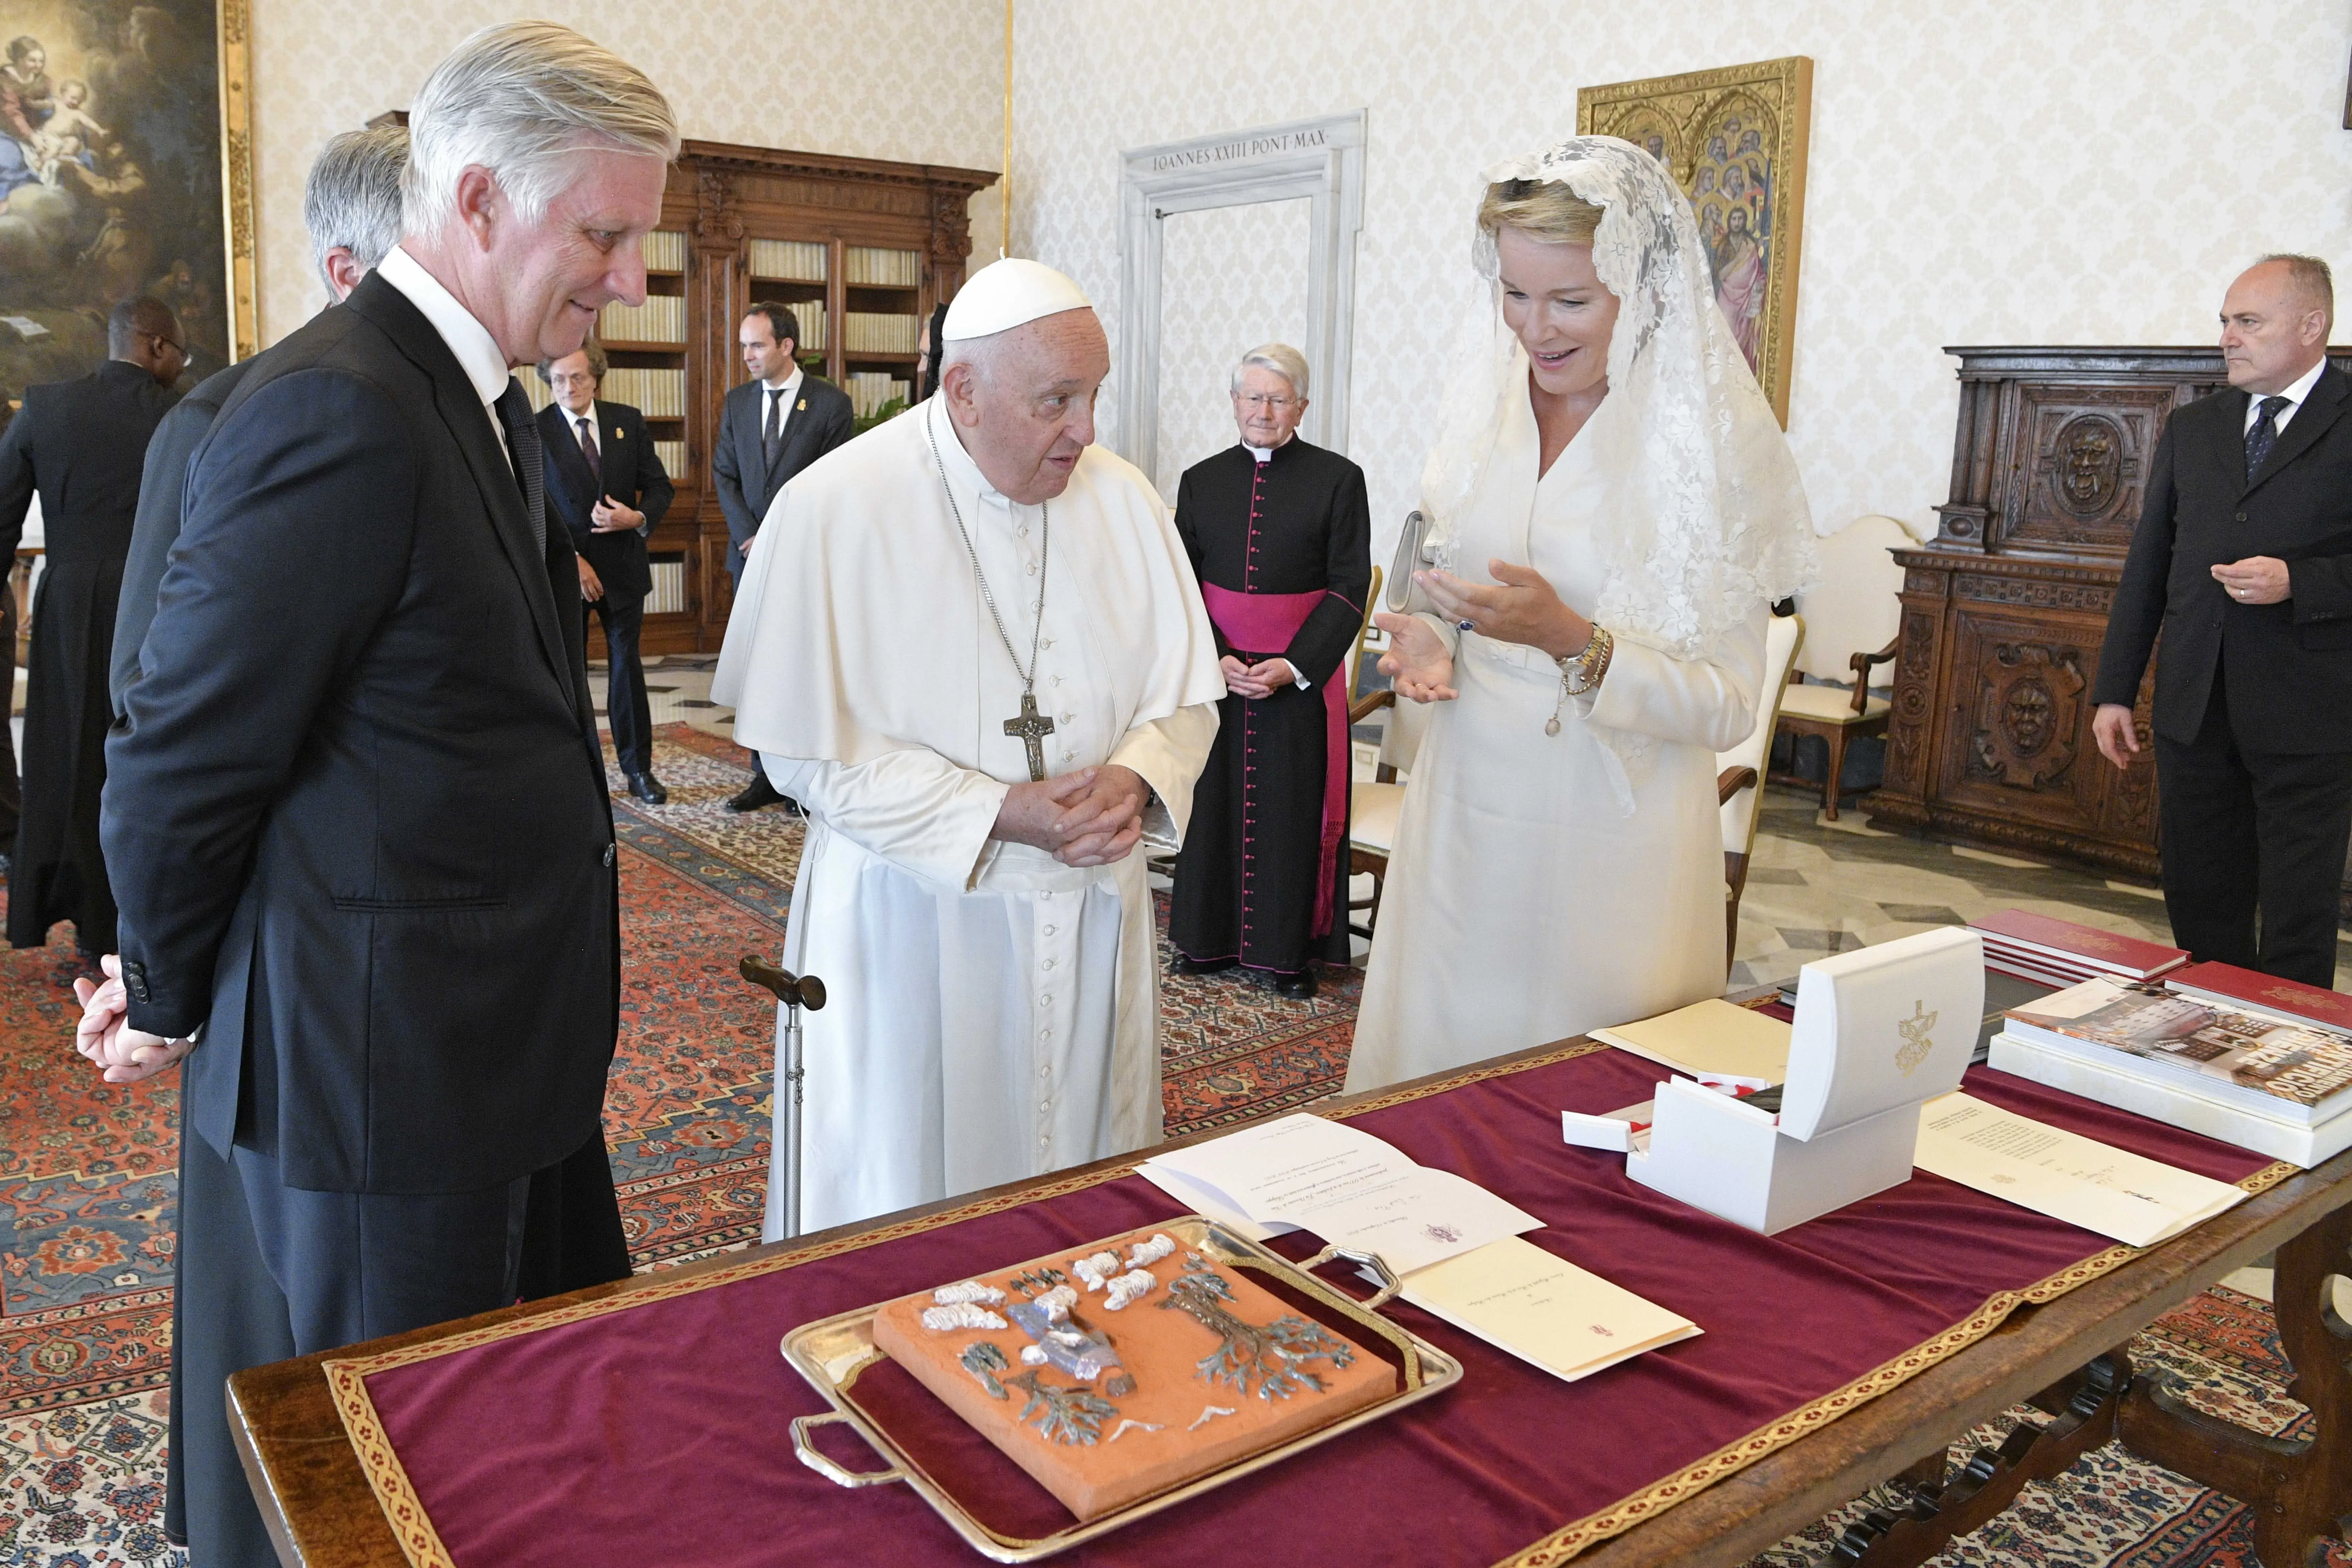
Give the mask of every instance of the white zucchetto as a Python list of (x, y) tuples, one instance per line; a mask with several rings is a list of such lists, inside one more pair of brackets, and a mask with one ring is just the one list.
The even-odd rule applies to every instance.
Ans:
[(1076, 283), (1063, 273), (1031, 259), (1006, 258), (989, 264), (970, 277), (950, 303), (941, 331), (942, 341), (954, 342), (990, 336), (1048, 315), (1093, 307)]

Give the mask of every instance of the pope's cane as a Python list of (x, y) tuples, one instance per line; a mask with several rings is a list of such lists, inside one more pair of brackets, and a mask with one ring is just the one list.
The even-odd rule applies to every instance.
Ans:
[(789, 1092), (788, 1109), (782, 1123), (787, 1132), (784, 1157), (780, 1163), (785, 1180), (784, 1237), (801, 1235), (803, 1065), (801, 1010), (822, 1010), (827, 998), (823, 982), (813, 975), (796, 975), (755, 955), (745, 955), (739, 965), (742, 977), (772, 992), (783, 1005), (786, 1014), (780, 1037), (778, 1095)]

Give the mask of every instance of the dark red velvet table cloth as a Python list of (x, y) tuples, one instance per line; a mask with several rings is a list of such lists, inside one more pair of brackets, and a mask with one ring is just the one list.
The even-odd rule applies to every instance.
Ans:
[[(1603, 1112), (1646, 1098), (1664, 1069), (1604, 1048), (1512, 1069), (1351, 1112), (1349, 1120), (1424, 1163), (1456, 1171), (1546, 1221), (1528, 1239), (1693, 1320), (1705, 1334), (1567, 1384), (1399, 1301), (1391, 1314), (1465, 1363), (1464, 1382), (1433, 1400), (1070, 1552), (1056, 1562), (1182, 1568), (1226, 1559), (1306, 1564), (1555, 1563), (1649, 1516), (1975, 1342), (2023, 1301), (2050, 1300), (2131, 1256), (2101, 1237), (1930, 1175), (1768, 1239), (1628, 1182), (1622, 1159), (1562, 1144), (1559, 1111)], [(989, 1204), (443, 1342), (430, 1356), (363, 1373), (378, 1431), (343, 1399), (362, 1459), (415, 1561), (488, 1568), (693, 1561), (701, 1565), (961, 1563), (979, 1561), (907, 1487), (842, 1490), (793, 1458), (786, 1422), (828, 1407), (778, 1354), (781, 1337), (799, 1324), (1181, 1213), (1155, 1186), (1129, 1174), (1076, 1179), (1014, 1204)], [(2258, 1155), (1979, 1068), (1966, 1087), (2006, 1108), (2218, 1179), (2263, 1185), (2284, 1174)], [(1043, 1532), (1067, 1518), (1011, 1465), (972, 1438), (968, 1478), (1002, 1487), (991, 1523)], [(872, 1402), (896, 1404), (919, 1426), (929, 1397), (887, 1364)], [(822, 1446), (850, 1468), (879, 1468), (861, 1439), (836, 1426)], [(933, 1425), (926, 1436), (952, 1447), (957, 1432)]]

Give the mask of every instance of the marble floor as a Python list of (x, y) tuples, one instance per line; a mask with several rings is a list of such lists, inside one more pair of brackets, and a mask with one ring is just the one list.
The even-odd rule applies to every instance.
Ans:
[[(1858, 808), (1844, 809), (1835, 824), (1822, 816), (1816, 795), (1775, 786), (1768, 788), (1744, 897), (1729, 989), (1789, 980), (1810, 960), (2015, 906), (2140, 939), (2169, 941), (2164, 905), (2158, 890), (2084, 869), (1880, 829)], [(654, 723), (679, 722), (731, 739), (732, 713), (709, 698), (716, 656), (694, 654), (649, 660), (647, 683)], [(2336, 989), (2352, 991), (2352, 932), (2339, 932)], [(603, 699), (602, 668), (592, 670), (592, 689)], [(1360, 754), (1359, 773), (1369, 778), (1369, 761)]]

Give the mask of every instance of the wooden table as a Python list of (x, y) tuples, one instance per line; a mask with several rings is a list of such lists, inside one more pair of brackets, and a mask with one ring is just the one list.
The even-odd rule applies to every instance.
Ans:
[[(2146, 1458), (2254, 1505), (2253, 1534), (2267, 1568), (2299, 1568), (2352, 1505), (2352, 1329), (2331, 1331), (2324, 1293), (2328, 1274), (2352, 1271), (2352, 1152), (2275, 1186), (2044, 1306), (2022, 1308), (1990, 1336), (1861, 1407), (1575, 1560), (1592, 1568), (1702, 1568), (1737, 1563), (1885, 1481), (1899, 1481), (1910, 1506), (1874, 1514), (1847, 1532), (1832, 1560), (1876, 1568), (1917, 1563), (2001, 1510), (2028, 1481), (2063, 1472), (2081, 1454), (2118, 1436)], [(315, 1354), (240, 1373), (229, 1381), (231, 1428), (282, 1561), (291, 1568), (405, 1568), (405, 1560), (355, 1458)], [(2295, 1443), (2266, 1438), (2185, 1409), (2158, 1378), (2137, 1378), (2122, 1349), (2140, 1329), (2231, 1271), (2273, 1252), (2283, 1348), (2301, 1372), (2288, 1392), (2315, 1413), (2314, 1436)], [(741, 1252), (331, 1352), (337, 1359), (427, 1341), (743, 1261)], [(1949, 1443), (2003, 1409), (2030, 1401), (2057, 1417), (1946, 1476), (1944, 1456)], [(970, 1203), (978, 1194), (762, 1249), (777, 1251)], [(1097, 1163), (1087, 1171), (1132, 1165), (1140, 1153)], [(1496, 1058), (1497, 1065), (1551, 1052), (1557, 1045)], [(1011, 1194), (1072, 1173), (997, 1189)]]

